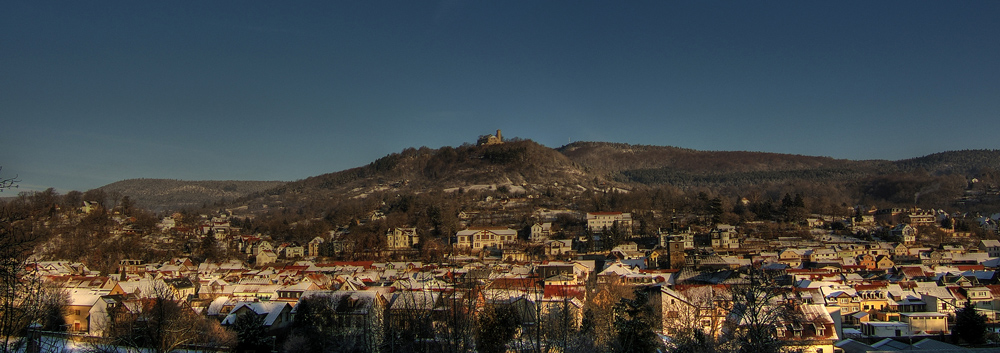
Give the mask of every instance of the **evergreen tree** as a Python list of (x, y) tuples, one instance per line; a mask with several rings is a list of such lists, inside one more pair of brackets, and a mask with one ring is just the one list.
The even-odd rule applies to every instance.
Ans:
[(964, 341), (971, 344), (978, 344), (984, 342), (987, 331), (987, 320), (985, 316), (976, 312), (975, 306), (968, 299), (963, 307), (955, 312), (955, 325), (952, 333), (954, 338), (959, 338)]
[(238, 315), (232, 328), (235, 332), (237, 336), (237, 351), (259, 351), (267, 349), (272, 337), (267, 337), (267, 329), (265, 326), (265, 315), (259, 315), (252, 310)]
[(652, 330), (655, 325), (652, 309), (648, 304), (648, 291), (638, 288), (634, 293), (635, 299), (622, 298), (613, 308), (614, 320), (614, 326), (617, 336), (615, 351), (620, 352), (656, 352), (660, 350), (656, 335)]

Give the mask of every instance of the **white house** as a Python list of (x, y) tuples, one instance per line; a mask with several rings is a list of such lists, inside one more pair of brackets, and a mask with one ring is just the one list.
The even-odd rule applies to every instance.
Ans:
[(480, 227), (478, 228), (471, 228), (460, 231), (456, 234), (457, 238), (455, 246), (469, 248), (477, 250), (487, 247), (493, 247), (502, 248), (504, 244), (514, 243), (517, 238), (517, 231), (513, 229), (502, 227)]
[(419, 243), (419, 237), (417, 234), (416, 228), (393, 228), (388, 231), (386, 235), (388, 249), (407, 249)]
[(588, 229), (593, 232), (600, 232), (606, 229), (609, 229), (616, 225), (622, 229), (627, 233), (631, 233), (632, 223), (632, 217), (630, 213), (616, 212), (588, 212), (586, 216)]
[(530, 242), (543, 242), (548, 239), (551, 233), (552, 222), (545, 222), (543, 223), (536, 223), (531, 227)]

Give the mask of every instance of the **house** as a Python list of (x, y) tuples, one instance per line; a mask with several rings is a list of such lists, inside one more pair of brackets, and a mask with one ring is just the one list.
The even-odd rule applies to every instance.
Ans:
[(872, 337), (904, 337), (909, 336), (908, 323), (891, 321), (887, 322), (879, 321), (868, 321), (860, 324), (862, 334)]
[(673, 231), (668, 231), (660, 228), (657, 233), (660, 239), (659, 242), (659, 246), (664, 248), (668, 247), (668, 242), (679, 237), (683, 245), (683, 249), (695, 249), (694, 234), (689, 228)]
[(68, 301), (64, 307), (63, 312), (63, 321), (67, 324), (69, 333), (81, 333), (90, 334), (91, 325), (92, 311), (101, 298), (101, 296), (88, 289), (79, 289), (68, 292)]
[(278, 258), (277, 254), (270, 250), (263, 250), (257, 254), (256, 259), (256, 265), (259, 266), (268, 264), (276, 262)]
[(904, 244), (912, 244), (916, 242), (917, 230), (912, 226), (908, 224), (899, 224), (890, 230), (890, 235), (901, 238)]
[(162, 280), (170, 290), (173, 297), (178, 300), (186, 300), (189, 298), (195, 297), (196, 293), (196, 287), (191, 281), (191, 280), (185, 277), (178, 277), (180, 278), (166, 279)]
[(870, 270), (874, 270), (877, 268), (876, 257), (870, 254), (860, 254), (862, 255), (857, 256), (856, 261), (857, 265), (861, 266), (866, 269)]
[(625, 253), (631, 253), (638, 252), (638, 244), (634, 242), (628, 241), (616, 246), (611, 250), (614, 251), (619, 251)]
[(889, 256), (883, 255), (878, 255), (875, 259), (875, 268), (880, 270), (884, 270), (892, 268), (896, 265), (894, 263)]
[(905, 211), (907, 210), (900, 208), (891, 208), (889, 209), (881, 209), (876, 211), (874, 215), (874, 220), (879, 223), (889, 225), (902, 223)]
[(988, 239), (984, 240), (981, 240), (979, 244), (979, 249), (984, 252), (988, 253), (988, 257), (1000, 257), (1000, 241), (992, 239)]
[(803, 255), (804, 251), (802, 249), (786, 248), (779, 253), (778, 260), (780, 263), (785, 264), (792, 268), (800, 268), (802, 264)]
[(457, 237), (456, 246), (476, 250), (480, 250), (487, 247), (503, 248), (504, 244), (514, 243), (517, 239), (517, 231), (506, 227), (480, 227), (478, 228), (471, 228), (460, 231), (456, 234)]
[(698, 286), (686, 287), (682, 289), (665, 286), (654, 286), (650, 294), (650, 305), (652, 306), (657, 325), (657, 329), (668, 336), (690, 329), (700, 330), (707, 335), (714, 336), (720, 335), (728, 310), (723, 310), (724, 306), (718, 305), (720, 299), (725, 295), (719, 295), (715, 287), (711, 286)]
[[(304, 293), (292, 311), (293, 316), (314, 314), (300, 311), (304, 308), (312, 308), (318, 306), (329, 308), (330, 310), (321, 309), (322, 315), (327, 315), (324, 319), (334, 323), (339, 335), (345, 337), (344, 342), (357, 342), (360, 346), (364, 347), (363, 351), (378, 351), (385, 343), (385, 316), (388, 303), (385, 297), (381, 292), (374, 290), (340, 290), (336, 291), (311, 291)], [(337, 351), (346, 351), (356, 347), (323, 347)], [(305, 301), (309, 301), (310, 305), (301, 305)]]
[(434, 338), (434, 322), (440, 319), (439, 315), (441, 311), (441, 292), (435, 291), (426, 291), (406, 290), (392, 293), (391, 299), (388, 304), (388, 331), (393, 332), (407, 332), (412, 333), (414, 339), (429, 339)]
[(304, 292), (312, 290), (320, 290), (319, 286), (310, 282), (304, 281), (297, 284), (283, 287), (277, 290), (277, 301), (290, 301), (295, 302), (302, 296)]
[(572, 250), (572, 240), (550, 240), (545, 242), (545, 247), (546, 255), (554, 256), (558, 255), (562, 255), (568, 253)]
[(284, 244), (281, 254), (285, 258), (298, 258), (303, 257), (305, 253), (305, 249), (301, 246), (296, 244)]
[(236, 305), (224, 319), (221, 323), (224, 326), (230, 326), (235, 325), (241, 315), (254, 315), (263, 318), (263, 325), (267, 331), (272, 332), (282, 329), (290, 325), (292, 321), (292, 307), (288, 302), (276, 301), (269, 301), (265, 302), (242, 302)]
[(137, 305), (137, 301), (127, 302), (125, 297), (120, 295), (104, 295), (96, 302), (90, 310), (90, 314), (88, 332), (88, 336), (101, 337), (105, 337), (110, 333), (105, 331), (107, 331), (115, 321), (128, 318)]
[(551, 236), (552, 222), (545, 222), (543, 223), (537, 223), (533, 224), (531, 228), (530, 241), (535, 242), (543, 242)]
[(714, 229), (710, 233), (712, 247), (716, 249), (734, 249), (739, 248), (739, 241), (735, 226), (724, 224), (717, 224)]
[(515, 248), (505, 248), (500, 251), (502, 260), (505, 262), (523, 262), (528, 260), (528, 255), (524, 250)]
[(226, 236), (231, 233), (232, 228), (228, 220), (213, 220), (208, 224), (204, 224), (200, 225), (197, 231), (200, 235), (207, 235), (211, 234), (218, 240), (225, 240)]
[(782, 321), (777, 326), (777, 336), (786, 341), (788, 351), (813, 352), (834, 352), (833, 344), (840, 339), (837, 332), (837, 323), (823, 305), (809, 304), (795, 305), (795, 319)]
[(589, 230), (596, 233), (604, 232), (604, 230), (611, 229), (616, 226), (627, 234), (631, 234), (632, 225), (633, 223), (631, 213), (617, 212), (588, 212), (586, 216), (587, 224)]
[(410, 227), (412, 228), (393, 228), (388, 231), (386, 235), (387, 243), (387, 249), (393, 250), (394, 249), (408, 249), (419, 243), (419, 237), (417, 234), (416, 228)]
[(583, 301), (578, 298), (569, 296), (551, 296), (536, 300), (539, 309), (539, 319), (543, 327), (559, 327), (578, 328), (582, 325), (583, 317)]
[(270, 242), (265, 240), (259, 240), (252, 248), (252, 254), (256, 256), (260, 254), (260, 252), (267, 251), (275, 251), (274, 245)]
[(950, 331), (948, 328), (948, 315), (935, 312), (912, 312), (910, 313), (900, 313), (900, 322), (907, 324), (907, 332), (906, 336), (928, 336), (949, 335)]
[(83, 205), (80, 209), (81, 212), (85, 214), (89, 214), (90, 213), (101, 209), (101, 205), (96, 201), (83, 201)]
[(893, 247), (892, 251), (892, 255), (898, 257), (908, 257), (909, 255), (909, 249), (906, 245), (902, 243), (898, 243)]
[(307, 244), (308, 248), (308, 256), (314, 257), (316, 256), (320, 256), (321, 251), (323, 244), (326, 241), (322, 237), (318, 236), (314, 238)]
[(904, 218), (904, 222), (905, 222), (913, 226), (929, 226), (937, 224), (937, 218), (936, 213), (932, 210), (924, 210), (916, 208), (909, 211)]

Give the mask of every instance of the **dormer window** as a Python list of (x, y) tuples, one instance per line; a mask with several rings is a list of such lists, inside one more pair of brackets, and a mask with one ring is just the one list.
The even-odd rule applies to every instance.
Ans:
[(816, 334), (816, 336), (821, 337), (825, 337), (825, 326), (818, 324), (813, 323), (815, 324), (813, 324)]

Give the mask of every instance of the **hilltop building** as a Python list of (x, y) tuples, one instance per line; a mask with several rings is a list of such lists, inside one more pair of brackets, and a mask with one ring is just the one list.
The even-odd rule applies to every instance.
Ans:
[(502, 134), (500, 129), (496, 130), (496, 135), (487, 135), (480, 137), (478, 141), (477, 140), (477, 145), (481, 146), (486, 145), (492, 145), (503, 144)]

